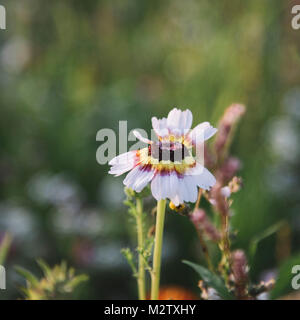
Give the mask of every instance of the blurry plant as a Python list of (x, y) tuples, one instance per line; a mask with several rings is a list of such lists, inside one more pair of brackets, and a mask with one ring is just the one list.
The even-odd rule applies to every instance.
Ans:
[[(299, 253), (296, 255), (291, 257), (282, 263), (279, 268), (278, 273), (278, 274), (274, 287), (270, 293), (270, 298), (273, 299), (277, 299), (282, 298), (282, 296), (286, 295), (291, 292), (291, 290), (293, 279), (296, 275), (296, 274), (292, 272), (293, 267), (299, 265), (300, 257)], [(299, 290), (293, 289), (294, 293), (299, 293)], [(299, 297), (295, 300), (299, 300)]]
[(125, 192), (127, 197), (123, 203), (129, 207), (128, 212), (130, 216), (134, 218), (135, 223), (137, 232), (137, 247), (136, 251), (138, 252), (138, 264), (135, 260), (134, 255), (129, 248), (123, 249), (122, 252), (131, 267), (134, 276), (137, 280), (138, 290), (138, 295), (140, 300), (146, 300), (146, 283), (145, 272), (146, 268), (151, 274), (152, 271), (149, 260), (151, 256), (151, 254), (153, 243), (153, 236), (148, 236), (146, 240), (145, 228), (146, 226), (146, 216), (143, 210), (143, 198), (148, 194), (147, 189), (139, 194), (129, 188), (125, 188)]
[(257, 249), (258, 244), (263, 240), (268, 237), (280, 230), (280, 229), (286, 225), (286, 222), (284, 221), (280, 221), (272, 225), (265, 230), (261, 233), (255, 236), (250, 242), (249, 249), (249, 253), (250, 263), (252, 263), (254, 259), (255, 254)]
[[(245, 252), (242, 250), (232, 250), (231, 243), (234, 233), (230, 224), (230, 219), (232, 215), (231, 208), (233, 201), (231, 196), (242, 188), (242, 178), (235, 176), (240, 167), (240, 161), (229, 154), (230, 147), (238, 121), (245, 112), (245, 106), (238, 104), (233, 104), (226, 109), (224, 114), (220, 121), (218, 133), (214, 145), (210, 148), (206, 148), (205, 153), (207, 165), (216, 174), (217, 182), (210, 191), (202, 192), (200, 189), (197, 203), (194, 209), (190, 214), (190, 218), (196, 229), (203, 252), (207, 262), (208, 268), (187, 261), (183, 261), (193, 268), (199, 275), (203, 279), (199, 283), (202, 299), (257, 299), (260, 294), (270, 291), (274, 284), (274, 279), (266, 283), (262, 282), (258, 285), (251, 284), (249, 277), (249, 266)], [(258, 243), (281, 228), (283, 222), (278, 222), (253, 239), (250, 244), (249, 251), (252, 264)], [(217, 244), (221, 253), (221, 258), (216, 269), (213, 265), (208, 251), (207, 240), (211, 241)], [(211, 206), (214, 214), (213, 223), (204, 209), (199, 207), (203, 196)]]
[(12, 237), (10, 233), (5, 233), (2, 240), (1, 239), (0, 246), (0, 265), (4, 264), (5, 261), (10, 247), (12, 242)]
[(43, 276), (40, 280), (36, 277), (29, 271), (19, 266), (15, 267), (17, 272), (26, 279), (26, 286), (20, 289), (24, 295), (26, 300), (53, 300), (70, 299), (74, 293), (75, 289), (82, 283), (88, 280), (88, 276), (84, 274), (79, 275), (75, 275), (75, 270), (72, 268), (68, 268), (66, 262), (63, 262), (59, 265), (55, 265), (52, 269), (42, 260), (38, 260), (37, 262), (42, 270), (43, 272)]

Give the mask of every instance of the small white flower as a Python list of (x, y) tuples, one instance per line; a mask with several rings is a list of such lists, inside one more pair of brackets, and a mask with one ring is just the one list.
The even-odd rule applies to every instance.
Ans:
[(159, 119), (152, 117), (152, 125), (159, 141), (155, 142), (142, 137), (137, 131), (134, 131), (135, 136), (141, 141), (147, 143), (148, 147), (138, 150), (128, 152), (120, 155), (112, 159), (109, 163), (112, 166), (109, 173), (118, 176), (130, 170), (123, 183), (137, 192), (142, 191), (151, 181), (151, 190), (153, 195), (156, 200), (169, 199), (177, 206), (184, 202), (196, 202), (198, 193), (198, 187), (208, 190), (214, 185), (216, 181), (213, 175), (205, 168), (201, 164), (197, 162), (192, 153), (192, 148), (213, 136), (218, 131), (207, 122), (204, 122), (198, 125), (192, 130), (190, 130), (193, 118), (191, 111), (189, 110), (182, 111), (175, 108), (169, 112), (167, 118)]

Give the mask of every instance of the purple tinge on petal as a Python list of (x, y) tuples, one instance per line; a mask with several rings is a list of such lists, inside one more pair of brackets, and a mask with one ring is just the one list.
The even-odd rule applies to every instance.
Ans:
[(150, 166), (140, 167), (142, 166), (137, 166), (129, 172), (123, 182), (127, 187), (132, 189), (136, 191), (137, 192), (141, 192), (152, 179), (154, 175), (155, 170), (150, 170)]
[(212, 174), (205, 168), (198, 163), (196, 166), (190, 169), (184, 174), (179, 174), (175, 171), (165, 170), (157, 171), (155, 175), (152, 180), (151, 186), (152, 194), (156, 200), (166, 199), (170, 199), (176, 206), (184, 202), (196, 202), (198, 195), (198, 187), (208, 190), (215, 184), (216, 180)]

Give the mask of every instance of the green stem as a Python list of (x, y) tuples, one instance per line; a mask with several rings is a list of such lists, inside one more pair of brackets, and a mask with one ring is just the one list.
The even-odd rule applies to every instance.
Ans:
[(206, 261), (209, 269), (212, 272), (214, 272), (214, 268), (209, 254), (207, 246), (203, 238), (201, 231), (197, 229), (198, 238)]
[(138, 276), (137, 280), (138, 286), (138, 290), (139, 300), (146, 300), (146, 295), (145, 274), (145, 261), (143, 257), (141, 252), (144, 248), (144, 240), (143, 219), (143, 204), (142, 199), (138, 198), (136, 200), (136, 214), (137, 212), (136, 218), (137, 226), (138, 248), (139, 253), (138, 258)]
[(151, 300), (158, 300), (159, 290), (160, 279), (161, 259), (162, 249), (163, 233), (165, 214), (166, 200), (159, 200), (157, 204), (156, 228), (155, 233), (155, 239), (153, 259), (153, 266), (151, 278)]
[(229, 281), (228, 274), (228, 270), (230, 267), (230, 257), (231, 255), (230, 250), (229, 229), (229, 217), (227, 213), (226, 215), (222, 215), (222, 236), (221, 240), (220, 247), (222, 251), (222, 258), (220, 264), (220, 268), (225, 280), (225, 282), (227, 285)]

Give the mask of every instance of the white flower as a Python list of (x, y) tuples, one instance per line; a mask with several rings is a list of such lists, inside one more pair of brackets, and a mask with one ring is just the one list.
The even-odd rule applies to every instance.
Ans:
[(137, 192), (142, 191), (151, 181), (151, 190), (153, 195), (156, 200), (169, 199), (177, 206), (184, 202), (196, 202), (198, 193), (198, 187), (208, 190), (214, 185), (216, 181), (213, 175), (196, 160), (192, 153), (192, 148), (210, 138), (216, 133), (217, 129), (212, 127), (208, 122), (204, 122), (198, 125), (192, 130), (190, 130), (192, 123), (193, 116), (190, 110), (181, 111), (175, 108), (169, 112), (168, 117), (162, 119), (152, 118), (152, 125), (155, 132), (158, 137), (158, 141), (154, 142), (142, 137), (137, 131), (134, 131), (135, 136), (140, 140), (148, 144), (148, 147), (138, 150), (128, 152), (120, 155), (112, 159), (109, 163), (112, 166), (109, 173), (118, 176), (130, 170), (123, 183)]

